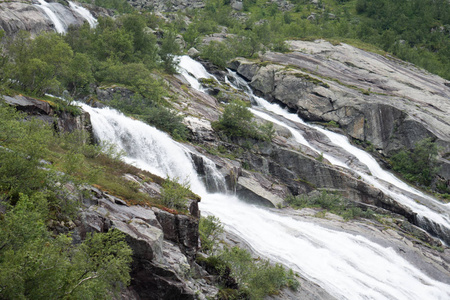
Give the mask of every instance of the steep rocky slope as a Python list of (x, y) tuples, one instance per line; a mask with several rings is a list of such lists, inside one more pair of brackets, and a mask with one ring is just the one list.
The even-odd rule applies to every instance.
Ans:
[[(293, 41), (289, 43), (292, 51), (284, 54), (267, 52), (257, 60), (238, 59), (229, 66), (248, 80), (256, 93), (287, 106), (308, 121), (336, 122), (346, 134), (355, 139), (373, 144), (380, 154), (386, 156), (403, 147), (410, 148), (418, 141), (431, 136), (440, 146), (441, 178), (450, 185), (450, 102), (450, 83), (393, 58), (367, 52), (344, 44), (334, 45), (324, 41), (309, 42)], [(182, 76), (165, 76), (166, 85), (175, 100), (172, 106), (186, 115), (185, 122), (191, 131), (190, 143), (184, 145), (190, 149), (198, 173), (208, 182), (204, 156), (211, 159), (227, 179), (228, 188), (247, 200), (270, 206), (283, 206), (287, 195), (312, 194), (320, 190), (337, 191), (363, 209), (370, 208), (385, 217), (377, 221), (364, 220), (347, 222), (332, 214), (325, 214), (325, 220), (314, 218), (316, 210), (304, 210), (299, 213), (286, 208), (281, 213), (327, 227), (362, 235), (402, 253), (432, 278), (448, 283), (449, 273), (449, 249), (428, 234), (436, 235), (449, 244), (450, 232), (437, 232), (427, 228), (428, 233), (413, 225), (418, 225), (415, 213), (364, 181), (355, 173), (331, 165), (317, 154), (295, 141), (287, 130), (278, 126), (272, 143), (238, 138), (223, 139), (211, 128), (211, 122), (219, 119), (222, 108), (220, 102), (236, 98), (251, 101), (247, 95), (235, 91), (225, 84), (204, 83), (210, 95), (194, 90)], [(69, 228), (81, 239), (88, 232), (103, 232), (111, 228), (116, 228), (127, 234), (129, 243), (135, 251), (132, 274), (133, 278), (132, 287), (123, 293), (123, 298), (192, 299), (215, 295), (217, 291), (210, 282), (203, 280), (209, 276), (193, 262), (198, 246), (198, 210), (196, 201), (191, 204), (191, 215), (177, 215), (161, 209), (130, 205), (119, 198), (91, 187), (92, 196), (83, 198), (85, 206), (77, 223)], [(19, 29), (31, 30), (33, 34), (39, 31), (53, 29), (46, 19), (37, 13), (32, 6), (13, 2), (7, 6), (8, 14), (0, 16), (5, 31), (13, 36)], [(54, 113), (47, 104), (25, 97), (4, 97), (8, 103), (52, 123)], [(277, 298), (328, 299), (332, 297), (306, 279), (301, 279), (304, 287), (298, 294), (286, 291)], [(55, 124), (59, 130), (83, 129), (88, 121), (88, 114), (75, 118), (61, 116)], [(200, 5), (204, 1), (136, 2), (135, 6), (161, 5), (160, 10), (183, 9), (191, 5)], [(97, 88), (96, 96), (106, 104), (117, 94), (125, 100), (133, 95), (128, 89), (116, 88)], [(157, 194), (160, 187), (143, 182), (138, 178), (129, 175), (128, 179), (137, 183), (145, 192)], [(311, 139), (322, 143), (325, 139), (297, 123), (291, 123), (292, 127), (305, 131)], [(219, 77), (223, 78), (225, 73), (217, 70)], [(444, 251), (431, 250), (430, 245)]]
[[(4, 30), (7, 36), (15, 36), (18, 32), (22, 30), (30, 32), (33, 37), (44, 31), (54, 31), (56, 30), (54, 22), (49, 17), (42, 7), (37, 1), (27, 1), (13, 0), (11, 1), (5, 1), (0, 3), (0, 30)], [(65, 5), (56, 2), (50, 3), (50, 10), (54, 12), (61, 21), (66, 31), (69, 26), (79, 26), (86, 22), (86, 19), (76, 11), (69, 6), (68, 2), (63, 2)], [(96, 7), (90, 7), (95, 16), (109, 14), (108, 10)]]
[(271, 100), (280, 102), (297, 112), (301, 117), (308, 121), (335, 122), (352, 138), (369, 142), (381, 153), (388, 156), (401, 148), (412, 148), (417, 142), (429, 137), (436, 141), (440, 148), (442, 166), (439, 173), (446, 182), (450, 179), (450, 163), (448, 159), (450, 151), (450, 82), (392, 57), (367, 52), (345, 44), (334, 45), (322, 40), (313, 42), (299, 41), (288, 42), (293, 52), (283, 54), (268, 52), (261, 56), (259, 61), (238, 60), (230, 65), (241, 75), (250, 81), (250, 85), (260, 94)]

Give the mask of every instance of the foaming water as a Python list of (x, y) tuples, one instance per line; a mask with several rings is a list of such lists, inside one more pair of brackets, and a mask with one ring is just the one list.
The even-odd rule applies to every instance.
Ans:
[(91, 14), (89, 10), (88, 10), (82, 6), (74, 3), (75, 2), (68, 1), (71, 9), (81, 15), (89, 24), (91, 28), (95, 28), (96, 27), (98, 23), (96, 18)]
[[(367, 167), (370, 173), (365, 172), (351, 167), (342, 160), (326, 153), (322, 155), (334, 165), (340, 166), (355, 171), (364, 180), (380, 190), (400, 203), (407, 206), (418, 214), (418, 219), (425, 217), (434, 222), (436, 226), (441, 227), (434, 230), (436, 233), (443, 232), (441, 233), (450, 232), (450, 210), (448, 206), (408, 185), (381, 167), (371, 155), (360, 149), (350, 144), (347, 137), (304, 122), (298, 115), (289, 112), (278, 105), (270, 103), (263, 98), (255, 96), (246, 82), (235, 73), (230, 71), (230, 75), (232, 75), (238, 86), (233, 85), (234, 88), (243, 88), (253, 99), (257, 106), (275, 114), (287, 120), (302, 124), (320, 132), (328, 138), (335, 147), (344, 153), (350, 154), (358, 159), (358, 161)], [(266, 120), (282, 126), (290, 131), (297, 142), (308, 147), (318, 153), (322, 153), (321, 149), (312, 146), (302, 135), (298, 130), (275, 118), (260, 110), (251, 109), (252, 113)], [(435, 209), (435, 211), (420, 203), (410, 196), (403, 194), (401, 191), (417, 196)], [(391, 189), (393, 185), (396, 189)]]
[(235, 198), (228, 198), (218, 197), (214, 199), (210, 197), (204, 200), (201, 207), (202, 211), (207, 211), (218, 217), (226, 225), (225, 229), (233, 232), (241, 237), (257, 252), (261, 255), (291, 268), (322, 287), (332, 295), (339, 299), (447, 299), (450, 295), (450, 287), (445, 284), (432, 280), (397, 254), (392, 248), (386, 248), (359, 236), (324, 228), (314, 224), (295, 220), (289, 217), (283, 216), (266, 209), (244, 203)]
[(67, 31), (67, 27), (64, 22), (55, 12), (53, 8), (52, 4), (45, 2), (47, 1), (41, 0), (37, 0), (39, 4), (35, 6), (39, 7), (43, 11), (52, 22), (54, 24), (56, 32), (65, 34)]
[[(201, 206), (202, 212), (219, 217), (227, 229), (245, 239), (257, 253), (272, 260), (283, 264), (318, 284), (338, 299), (448, 299), (450, 295), (449, 286), (431, 279), (397, 254), (393, 249), (383, 247), (362, 237), (324, 228), (311, 223), (299, 221), (287, 216), (281, 216), (273, 211), (244, 203), (232, 195), (208, 193), (204, 185), (195, 172), (192, 158), (184, 146), (174, 141), (166, 134), (137, 120), (132, 120), (112, 109), (106, 108), (99, 109), (80, 104), (84, 110), (90, 113), (95, 136), (103, 142), (114, 143), (121, 150), (126, 152), (125, 160), (141, 168), (162, 176), (167, 176), (190, 179), (191, 189), (202, 197)], [(224, 181), (224, 177), (217, 172), (210, 176), (215, 176), (217, 181)]]

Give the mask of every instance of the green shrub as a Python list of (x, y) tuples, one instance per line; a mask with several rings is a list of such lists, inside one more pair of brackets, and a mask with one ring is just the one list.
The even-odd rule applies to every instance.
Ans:
[(183, 117), (177, 113), (177, 112), (164, 107), (154, 106), (156, 107), (151, 107), (145, 110), (145, 114), (142, 119), (147, 123), (154, 126), (159, 129), (169, 133), (173, 137), (178, 140), (186, 140), (188, 136), (188, 130), (186, 126), (182, 123)]
[(268, 260), (262, 259), (255, 260), (247, 250), (244, 250), (237, 247), (234, 247), (230, 249), (226, 248), (220, 255), (220, 257), (231, 269), (231, 276), (237, 281), (240, 290), (242, 290), (248, 295), (250, 299), (262, 299), (268, 295), (275, 294), (283, 287), (288, 286), (295, 290), (300, 286), (292, 271), (288, 271), (282, 266), (278, 264), (272, 265)]
[(215, 130), (222, 131), (228, 136), (245, 137), (249, 136), (253, 133), (252, 131), (253, 125), (252, 127), (251, 121), (254, 115), (247, 109), (248, 105), (244, 102), (240, 100), (234, 100), (226, 106), (224, 112), (218, 121), (213, 123), (212, 125)]
[(398, 172), (409, 181), (422, 185), (429, 186), (431, 183), (438, 170), (437, 163), (437, 146), (429, 137), (415, 144), (414, 150), (402, 150), (395, 154), (391, 158), (391, 163), (394, 170)]
[(209, 216), (205, 218), (203, 216), (199, 222), (199, 231), (201, 243), (201, 249), (206, 253), (213, 253), (216, 249), (219, 243), (218, 238), (223, 232), (223, 226), (220, 222), (218, 218), (214, 216)]
[(161, 196), (161, 201), (164, 206), (175, 209), (184, 211), (187, 207), (188, 199), (192, 194), (189, 183), (187, 181), (183, 182), (179, 182), (178, 178), (171, 178), (167, 177), (162, 185)]
[(221, 68), (225, 69), (227, 63), (231, 58), (235, 57), (234, 53), (231, 48), (228, 44), (223, 42), (211, 41), (210, 43), (202, 47), (200, 51), (200, 56), (204, 59), (206, 59), (210, 61), (214, 64)]
[[(226, 286), (230, 288), (229, 284), (235, 280), (239, 287), (238, 291), (230, 289), (221, 289), (221, 293), (225, 296), (234, 297), (238, 296), (253, 299), (263, 299), (266, 295), (275, 294), (283, 287), (287, 286), (294, 290), (298, 290), (299, 284), (292, 270), (287, 270), (279, 264), (272, 265), (268, 260), (260, 259), (254, 259), (248, 251), (237, 247), (229, 248), (226, 246), (219, 247), (220, 242), (218, 239), (223, 232), (223, 227), (217, 217), (209, 216), (206, 218), (201, 218), (199, 225), (199, 231), (203, 250), (212, 255), (204, 259), (199, 259), (206, 264), (207, 269), (212, 268), (211, 272), (220, 275)], [(230, 281), (229, 277), (235, 279)]]
[(365, 218), (373, 218), (374, 213), (370, 208), (365, 211), (351, 203), (342, 198), (339, 194), (322, 191), (322, 193), (311, 196), (302, 195), (298, 196), (290, 196), (286, 198), (286, 202), (291, 206), (296, 209), (300, 209), (308, 207), (319, 208), (326, 210), (341, 216), (346, 220), (358, 218), (360, 217)]

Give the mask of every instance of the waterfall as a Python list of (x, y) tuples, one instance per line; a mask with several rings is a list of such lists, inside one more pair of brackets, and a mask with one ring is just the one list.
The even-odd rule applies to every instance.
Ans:
[(64, 6), (59, 3), (49, 3), (44, 0), (37, 0), (38, 4), (34, 5), (42, 10), (54, 25), (56, 32), (63, 34), (67, 33), (69, 25), (81, 22), (77, 20), (77, 16), (82, 18), (86, 20), (89, 24), (91, 28), (95, 28), (97, 24), (97, 21), (87, 9), (68, 0), (70, 9)]
[(55, 11), (52, 4), (45, 2), (47, 1), (41, 0), (37, 0), (39, 4), (40, 5), (35, 5), (39, 8), (43, 10), (43, 11), (51, 21), (54, 24), (56, 32), (64, 34), (67, 32), (67, 27), (63, 19), (60, 18)]
[[(316, 283), (338, 299), (450, 299), (450, 286), (429, 277), (412, 264), (399, 255), (394, 249), (380, 245), (361, 236), (330, 229), (314, 224), (314, 220), (301, 220), (283, 215), (279, 210), (263, 208), (243, 202), (233, 195), (220, 193), (209, 193), (195, 171), (192, 155), (186, 147), (174, 141), (166, 134), (137, 120), (133, 120), (109, 108), (92, 108), (83, 104), (79, 104), (90, 114), (95, 136), (101, 141), (112, 143), (126, 153), (124, 160), (137, 166), (161, 176), (167, 176), (190, 180), (192, 190), (203, 198), (200, 203), (202, 213), (211, 214), (220, 218), (226, 230), (243, 238), (257, 254), (289, 267), (302, 276)], [(224, 180), (219, 172), (211, 173), (219, 182)], [(187, 61), (188, 72), (191, 65), (201, 68), (199, 64), (193, 61)], [(208, 162), (209, 168), (214, 169), (214, 165)]]
[[(244, 203), (232, 195), (208, 193), (204, 185), (195, 172), (191, 156), (182, 145), (174, 141), (166, 134), (139, 121), (128, 118), (112, 109), (106, 108), (99, 109), (80, 104), (84, 110), (90, 113), (94, 133), (99, 140), (117, 145), (118, 149), (126, 152), (125, 161), (161, 176), (167, 176), (190, 180), (192, 190), (202, 197), (201, 206), (202, 212), (215, 215), (224, 223), (226, 230), (233, 232), (247, 241), (256, 253), (272, 260), (283, 264), (318, 284), (339, 299), (447, 299), (450, 295), (450, 287), (427, 276), (400, 256), (391, 248), (385, 248), (360, 236), (332, 230), (307, 222), (299, 221), (287, 216), (281, 216), (275, 211)], [(217, 172), (218, 180), (223, 180)]]
[[(228, 71), (238, 86), (231, 84), (235, 89), (243, 88), (256, 103), (256, 108), (261, 108), (278, 116), (283, 119), (304, 125), (321, 133), (328, 138), (331, 143), (343, 154), (341, 159), (335, 157), (326, 153), (326, 149), (320, 149), (316, 146), (312, 146), (302, 135), (298, 130), (293, 128), (282, 121), (271, 116), (263, 111), (255, 109), (251, 109), (252, 113), (266, 120), (281, 126), (289, 130), (297, 142), (309, 148), (318, 153), (323, 153), (324, 157), (333, 164), (356, 172), (362, 179), (380, 190), (387, 195), (404, 205), (410, 208), (413, 212), (417, 213), (418, 225), (442, 239), (448, 244), (450, 240), (450, 209), (448, 206), (408, 185), (381, 167), (371, 155), (360, 149), (350, 144), (346, 137), (337, 133), (326, 130), (318, 126), (310, 125), (305, 122), (297, 115), (289, 112), (278, 105), (270, 103), (263, 98), (255, 96), (248, 85), (242, 78), (238, 77), (236, 73)], [(357, 168), (353, 165), (349, 166), (343, 159), (349, 155), (358, 160), (360, 164), (365, 166), (368, 172)]]
[(187, 55), (179, 57), (178, 71), (189, 83), (196, 91), (204, 92), (204, 90), (201, 86), (199, 79), (213, 79), (218, 82), (217, 78), (207, 72), (205, 68), (200, 64), (192, 64), (192, 59)]
[(90, 11), (80, 5), (75, 4), (74, 2), (68, 1), (69, 3), (69, 5), (72, 10), (72, 11), (76, 12), (82, 16), (89, 24), (91, 28), (95, 28), (96, 27), (98, 23), (96, 19), (90, 12)]

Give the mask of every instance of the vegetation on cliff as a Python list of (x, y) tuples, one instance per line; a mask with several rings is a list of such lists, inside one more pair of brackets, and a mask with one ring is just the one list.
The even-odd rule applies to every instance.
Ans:
[(277, 51), (287, 50), (282, 41), (289, 39), (312, 39), (323, 38), (332, 40), (337, 43), (341, 41), (372, 50), (378, 48), (391, 53), (404, 60), (411, 62), (450, 80), (450, 2), (443, 0), (436, 1), (430, 0), (397, 1), (393, 0), (346, 0), (342, 1), (324, 0), (315, 4), (307, 0), (293, 0), (289, 10), (278, 7), (276, 2), (261, 0), (243, 0), (243, 14), (238, 15), (231, 9), (230, 1), (216, 0), (207, 0), (205, 10), (193, 14), (194, 22), (180, 29), (188, 43), (193, 46), (201, 43), (199, 36), (221, 31), (221, 26), (228, 27), (228, 33), (237, 35), (222, 44), (212, 44), (204, 47), (203, 56), (220, 64), (227, 57), (239, 56), (250, 57), (261, 49), (271, 49)]
[(235, 137), (253, 138), (258, 140), (267, 141), (271, 141), (274, 134), (273, 124), (269, 122), (259, 125), (252, 121), (253, 115), (248, 108), (246, 103), (240, 100), (234, 100), (226, 106), (222, 115), (218, 121), (212, 123), (213, 128), (218, 131), (223, 133), (230, 138)]
[(197, 258), (198, 263), (210, 269), (212, 273), (218, 274), (221, 287), (218, 295), (223, 299), (263, 299), (266, 295), (276, 294), (282, 287), (288, 287), (294, 290), (299, 289), (299, 284), (292, 270), (286, 270), (281, 264), (271, 264), (269, 260), (259, 258), (255, 259), (249, 251), (236, 247), (230, 247), (220, 241), (223, 234), (223, 227), (218, 219), (213, 216), (209, 216), (200, 220), (199, 229), (202, 246), (202, 250), (210, 256)]
[[(243, 14), (239, 15), (230, 8), (230, 1), (208, 0), (203, 11), (186, 11), (192, 22), (183, 22), (181, 13), (171, 25), (146, 12), (137, 13), (124, 0), (96, 0), (94, 4), (128, 13), (115, 18), (100, 18), (98, 28), (92, 29), (87, 25), (70, 29), (66, 36), (46, 32), (32, 40), (29, 34), (22, 32), (13, 41), (4, 37), (0, 57), (0, 93), (22, 92), (39, 97), (51, 92), (61, 96), (66, 89), (72, 97), (91, 97), (96, 87), (124, 86), (135, 94), (129, 98), (114, 97), (108, 104), (145, 121), (181, 140), (186, 140), (188, 135), (181, 116), (170, 109), (171, 105), (163, 78), (176, 71), (176, 56), (180, 51), (175, 34), (180, 32), (188, 46), (199, 47), (202, 57), (224, 68), (228, 60), (236, 56), (253, 57), (264, 50), (287, 51), (284, 40), (290, 38), (304, 39), (325, 38), (338, 42), (343, 41), (365, 47), (378, 47), (446, 78), (450, 78), (449, 2), (445, 1), (418, 1), (398, 2), (389, 0), (321, 1), (316, 5), (306, 1), (292, 1), (292, 10), (281, 10), (274, 1), (248, 0), (243, 2)], [(129, 267), (131, 252), (122, 235), (115, 231), (91, 236), (76, 246), (68, 234), (53, 234), (53, 222), (72, 222), (77, 208), (76, 203), (60, 196), (68, 193), (66, 187), (88, 181), (132, 203), (160, 204), (182, 210), (190, 193), (187, 185), (149, 176), (150, 180), (156, 180), (163, 185), (162, 202), (140, 192), (136, 186), (120, 179), (124, 172), (140, 172), (104, 152), (107, 148), (85, 144), (81, 134), (56, 134), (47, 126), (33, 120), (23, 123), (24, 116), (4, 106), (0, 106), (0, 179), (0, 298), (100, 298), (111, 295), (129, 282)], [(203, 249), (212, 256), (199, 263), (212, 264), (219, 276), (235, 278), (239, 292), (222, 289), (223, 298), (235, 296), (259, 299), (285, 286), (295, 287), (296, 281), (293, 274), (278, 265), (273, 266), (266, 260), (254, 260), (249, 252), (236, 248), (220, 250), (215, 241), (220, 234), (220, 225), (209, 219), (200, 223)], [(239, 137), (270, 142), (274, 133), (271, 122), (259, 126), (252, 121), (252, 115), (242, 102), (234, 101), (225, 106), (223, 116), (212, 126), (227, 137)], [(413, 151), (403, 151), (393, 157), (394, 168), (413, 182), (428, 184), (436, 166), (434, 158), (436, 148), (426, 141)], [(319, 206), (341, 214), (346, 218), (371, 215), (327, 194), (314, 197), (292, 197), (289, 201), (293, 207)], [(224, 25), (229, 33), (223, 40), (202, 44), (202, 36), (224, 31)], [(154, 33), (150, 28), (160, 30)]]
[[(1, 103), (0, 108), (0, 208), (2, 212), (0, 218), (0, 299), (50, 299), (65, 298), (69, 299), (88, 298), (94, 299), (111, 296), (130, 281), (129, 266), (131, 259), (131, 250), (124, 241), (123, 235), (115, 231), (111, 231), (106, 234), (93, 234), (79, 244), (74, 244), (69, 234), (53, 234), (54, 224), (73, 224), (79, 203), (68, 196), (70, 187), (81, 179), (74, 176), (84, 162), (87, 156), (76, 151), (78, 141), (72, 142), (66, 151), (59, 151), (67, 146), (69, 140), (62, 136), (56, 136), (50, 127), (35, 120), (24, 122), (24, 115)], [(44, 163), (43, 158), (52, 159), (54, 164)]]
[(71, 96), (65, 98), (91, 96), (97, 85), (112, 86), (117, 84), (127, 87), (136, 94), (128, 101), (113, 101), (107, 104), (134, 115), (179, 139), (187, 139), (186, 127), (180, 123), (183, 119), (169, 109), (171, 105), (167, 98), (166, 87), (162, 80), (164, 72), (174, 73), (176, 64), (175, 55), (180, 51), (174, 35), (169, 29), (163, 32), (164, 36), (160, 39), (161, 47), (157, 46), (156, 34), (143, 30), (154, 21), (151, 15), (143, 15), (134, 13), (123, 15), (116, 19), (100, 17), (98, 26), (92, 30), (87, 23), (80, 27), (71, 27), (65, 37), (54, 33), (44, 33), (33, 39), (28, 32), (21, 32), (13, 39), (2, 36), (0, 63), (0, 91), (11, 94), (16, 91), (39, 97), (47, 93), (61, 95), (67, 90)]

